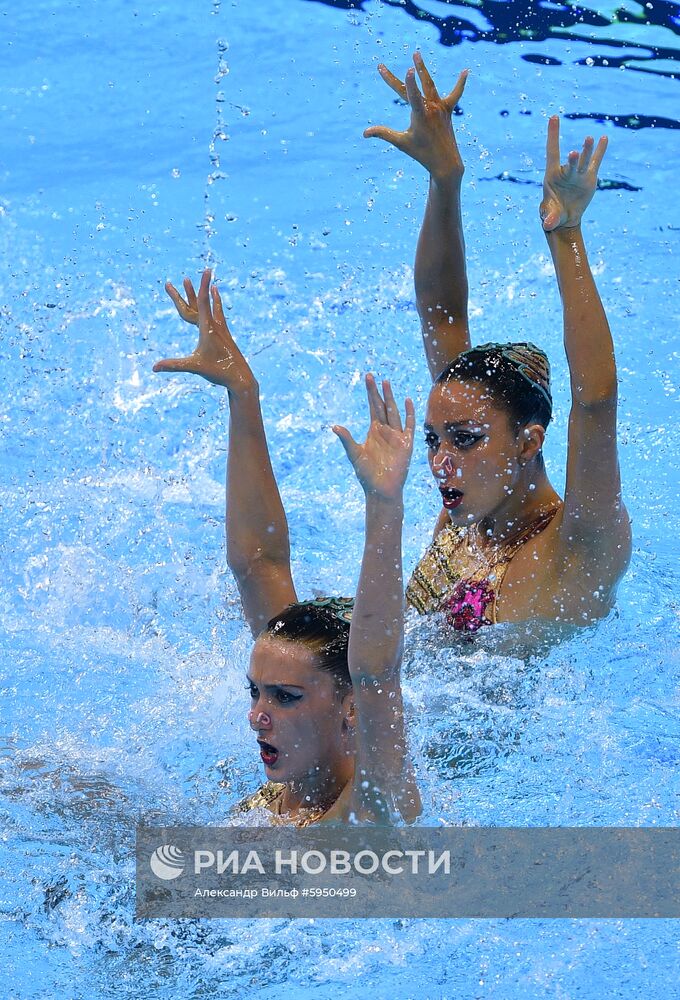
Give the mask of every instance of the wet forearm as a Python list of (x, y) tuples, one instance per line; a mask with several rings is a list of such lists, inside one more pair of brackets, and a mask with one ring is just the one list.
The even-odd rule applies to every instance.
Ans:
[(226, 519), (227, 557), (229, 565), (236, 575), (249, 572), (255, 560), (287, 563), (289, 559), (289, 541), (287, 521), (271, 464), (262, 417), (257, 382), (251, 388), (238, 394), (230, 394), (229, 448), (227, 466), (227, 515)]
[(572, 397), (577, 404), (591, 405), (616, 399), (617, 385), (614, 352), (609, 325), (590, 267), (580, 226), (559, 229), (546, 234), (555, 267), (563, 307), (564, 341), (571, 377)]
[(402, 542), (403, 501), (389, 501), (369, 495), (366, 504), (366, 525), (365, 544), (352, 621), (349, 649), (349, 664), (353, 678), (377, 677), (399, 666), (403, 644), (403, 621), (404, 603), (401, 540)]
[(450, 175), (443, 178), (430, 178), (428, 197), (416, 253), (414, 272), (417, 307), (422, 327), (426, 355), (434, 375), (444, 368), (449, 361), (467, 347), (467, 324), (468, 290), (460, 196), (462, 175)]

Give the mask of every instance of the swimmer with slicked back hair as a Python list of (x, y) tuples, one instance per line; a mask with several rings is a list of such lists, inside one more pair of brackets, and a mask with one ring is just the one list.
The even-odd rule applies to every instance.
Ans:
[(404, 609), (401, 544), (403, 513), (403, 488), (411, 458), (415, 418), (412, 401), (407, 399), (404, 423), (387, 381), (381, 395), (372, 376), (366, 377), (371, 421), (366, 441), (359, 445), (345, 427), (334, 426), (365, 495), (365, 546), (355, 600), (331, 597), (299, 603), (292, 578), (287, 522), (270, 461), (260, 407), (258, 383), (228, 330), (219, 293), (205, 270), (197, 295), (189, 279), (184, 281), (186, 300), (169, 283), (166, 287), (182, 318), (199, 327), (198, 345), (190, 356), (159, 361), (153, 371), (192, 373), (228, 390), (230, 416), (227, 479), (227, 554), (255, 642), (247, 675), (250, 698), (249, 722), (269, 781), (239, 808), (265, 808), (281, 821), (303, 826), (320, 821), (387, 823), (418, 818), (421, 802), (406, 748), (400, 678)]
[(380, 125), (366, 129), (364, 136), (382, 138), (423, 165), (429, 172), (429, 193), (415, 260), (416, 297), (426, 355), (433, 381), (425, 418), (425, 437), (431, 470), (441, 493), (442, 505), (431, 546), (418, 564), (407, 587), (407, 601), (420, 612), (443, 612), (451, 628), (470, 634), (493, 622), (556, 622), (584, 626), (605, 617), (614, 604), (616, 590), (631, 557), (630, 522), (622, 500), (617, 450), (617, 378), (612, 338), (585, 249), (580, 220), (597, 187), (597, 175), (608, 141), (586, 138), (581, 151), (570, 151), (565, 165), (560, 165), (558, 117), (548, 122), (547, 154), (540, 217), (555, 268), (563, 309), (564, 340), (571, 385), (566, 484), (563, 500), (550, 483), (543, 461), (542, 446), (552, 412), (549, 363), (545, 354), (531, 343), (491, 343), (472, 348), (468, 328), (468, 292), (460, 195), (464, 168), (452, 126), (452, 113), (463, 93), (468, 75), (464, 70), (452, 92), (442, 99), (418, 52), (403, 82), (382, 64), (378, 68), (383, 79), (410, 107), (410, 125), (403, 133)]

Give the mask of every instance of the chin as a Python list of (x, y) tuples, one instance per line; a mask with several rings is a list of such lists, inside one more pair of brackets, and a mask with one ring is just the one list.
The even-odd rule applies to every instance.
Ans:
[(272, 765), (264, 765), (265, 773), (274, 780), (282, 782), (286, 781), (290, 779), (289, 769), (286, 765), (284, 761), (278, 760)]
[(451, 521), (458, 524), (463, 523), (470, 523), (474, 518), (462, 504), (454, 508), (444, 508), (448, 516)]
[(291, 762), (280, 759), (272, 766), (265, 765), (265, 773), (268, 779), (280, 783), (287, 783), (300, 784), (307, 776), (307, 772), (303, 770), (302, 777), (299, 770)]
[(273, 764), (268, 764), (263, 761), (261, 761), (265, 776), (267, 780), (282, 782), (287, 780), (285, 776), (285, 767), (282, 761), (279, 759)]

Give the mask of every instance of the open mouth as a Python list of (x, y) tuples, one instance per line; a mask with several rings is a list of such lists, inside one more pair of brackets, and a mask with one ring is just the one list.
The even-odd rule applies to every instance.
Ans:
[(442, 497), (443, 506), (447, 509), (451, 510), (459, 506), (462, 501), (464, 495), (462, 491), (451, 487), (440, 487), (440, 490)]
[(257, 740), (260, 750), (260, 755), (263, 762), (266, 766), (271, 767), (275, 765), (278, 759), (279, 751), (272, 745), (260, 739)]

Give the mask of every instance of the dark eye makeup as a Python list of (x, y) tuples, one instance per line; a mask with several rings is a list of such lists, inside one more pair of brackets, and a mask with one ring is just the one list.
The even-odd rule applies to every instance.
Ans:
[(455, 446), (463, 450), (471, 448), (479, 441), (483, 439), (484, 435), (466, 431), (456, 431), (453, 435), (453, 442)]
[(299, 701), (303, 695), (297, 695), (279, 688), (275, 694), (276, 700), (281, 704), (290, 704)]
[[(484, 439), (485, 435), (481, 433), (459, 429), (451, 431), (450, 436), (451, 442), (456, 449), (465, 450), (472, 448), (480, 441)], [(427, 448), (431, 450), (436, 450), (439, 446), (440, 441), (437, 435), (431, 431), (426, 431), (424, 440)]]
[[(302, 698), (302, 694), (296, 694), (277, 687), (273, 691), (273, 696), (279, 704), (291, 704), (298, 701)], [(246, 687), (252, 700), (256, 700), (260, 693), (258, 688), (253, 682), (247, 682)]]

